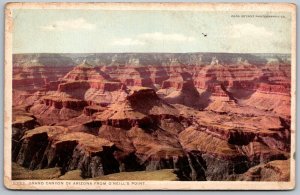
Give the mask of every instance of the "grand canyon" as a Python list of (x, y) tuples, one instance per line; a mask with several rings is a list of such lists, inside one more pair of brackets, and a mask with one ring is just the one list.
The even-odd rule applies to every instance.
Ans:
[(289, 54), (211, 53), (91, 53), (87, 54), (63, 53), (38, 53), (36, 54), (13, 54), (13, 61), (12, 174), (12, 179), (23, 179), (138, 180), (201, 181), (290, 181), (291, 107), (291, 63)]

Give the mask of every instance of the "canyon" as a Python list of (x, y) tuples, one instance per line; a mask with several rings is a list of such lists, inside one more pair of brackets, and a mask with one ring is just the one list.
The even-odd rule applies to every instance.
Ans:
[(49, 178), (54, 179), (112, 179), (123, 180), (135, 178), (142, 180), (223, 181), (289, 181), (290, 170), (291, 122), (291, 68), (290, 55), (286, 54), (180, 53), (105, 53), (103, 54), (13, 54), (13, 101), (12, 144), (13, 178), (18, 179), (30, 178), (44, 179), (43, 172), (49, 171)]

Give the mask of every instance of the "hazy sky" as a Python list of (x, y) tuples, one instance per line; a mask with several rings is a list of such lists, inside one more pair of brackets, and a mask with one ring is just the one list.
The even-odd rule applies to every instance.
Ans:
[[(239, 18), (230, 16), (236, 14), (247, 14), (244, 12), (239, 13), (227, 12), (173, 11), (143, 11), (129, 10), (125, 11), (93, 10), (54, 10), (48, 9), (40, 10), (20, 9), (13, 11), (14, 24), (13, 35), (13, 53), (36, 53), (45, 52), (58, 53), (62, 52), (66, 53), (115, 52), (234, 52), (257, 53), (290, 53), (291, 47), (291, 19), (289, 13), (281, 13), (271, 14), (281, 17), (267, 18)], [(247, 13), (249, 14), (262, 15), (266, 13), (261, 12), (259, 13)], [(207, 34), (206, 38), (201, 33)]]

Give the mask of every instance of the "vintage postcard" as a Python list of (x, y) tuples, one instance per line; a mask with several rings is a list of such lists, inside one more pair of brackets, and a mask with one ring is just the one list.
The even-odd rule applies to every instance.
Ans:
[(286, 3), (241, 4), (222, 3), (8, 3), (5, 10), (5, 147), (4, 183), (8, 189), (63, 190), (210, 190), (216, 189), (287, 190), (295, 188), (295, 147), (296, 5)]

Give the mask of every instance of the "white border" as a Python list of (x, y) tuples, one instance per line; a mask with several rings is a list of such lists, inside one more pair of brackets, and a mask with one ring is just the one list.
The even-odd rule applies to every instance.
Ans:
[[(150, 189), (165, 190), (175, 189), (178, 190), (218, 190), (222, 189), (229, 190), (284, 190), (294, 189), (295, 185), (295, 162), (294, 155), (295, 151), (296, 111), (296, 5), (289, 3), (7, 3), (5, 10), (5, 79), (4, 92), (5, 92), (4, 107), (4, 183), (7, 188), (12, 189), (32, 189), (43, 190), (41, 189), (53, 190), (57, 189), (62, 190), (148, 190)], [(291, 173), (289, 182), (262, 182), (240, 181), (186, 181), (140, 181), (145, 183), (137, 186), (131, 185), (107, 185), (103, 186), (95, 185), (67, 185), (68, 182), (75, 182), (64, 180), (42, 180), (44, 183), (49, 182), (58, 181), (64, 183), (61, 185), (45, 185), (33, 184), (26, 180), (11, 181), (11, 134), (12, 112), (12, 30), (13, 26), (12, 15), (12, 10), (21, 8), (34, 9), (95, 9), (118, 10), (183, 10), (206, 11), (249, 11), (290, 12), (292, 16), (291, 29), (292, 27), (292, 49), (291, 54), (292, 76), (291, 95), (292, 93), (291, 104)], [(115, 181), (106, 181), (109, 182), (117, 182)], [(81, 182), (89, 182), (87, 181), (80, 181)]]

